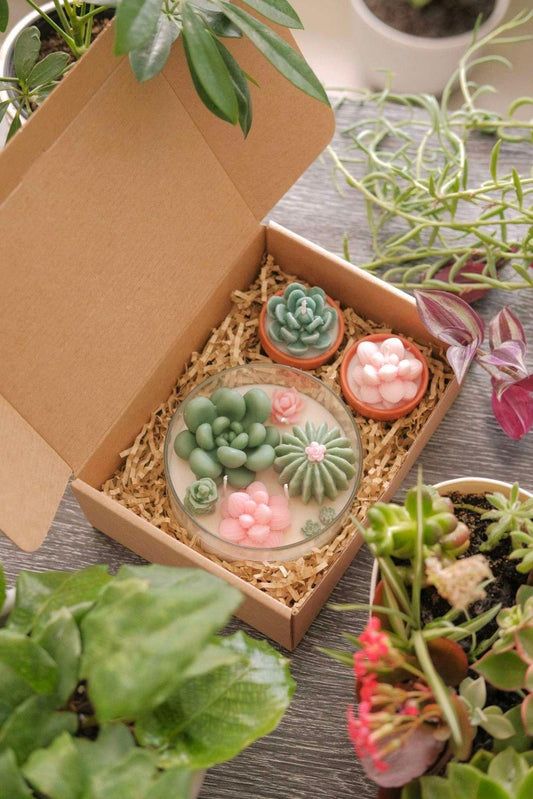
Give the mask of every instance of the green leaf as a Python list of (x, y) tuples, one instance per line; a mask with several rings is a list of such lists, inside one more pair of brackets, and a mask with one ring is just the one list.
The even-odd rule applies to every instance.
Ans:
[(14, 752), (19, 763), (24, 763), (32, 752), (49, 745), (58, 735), (65, 731), (72, 733), (76, 731), (78, 724), (77, 716), (73, 713), (55, 711), (48, 697), (32, 696), (18, 706), (7, 720), (0, 731), (0, 751), (11, 748)]
[(64, 704), (73, 692), (78, 682), (81, 653), (81, 638), (77, 624), (69, 610), (65, 608), (54, 613), (35, 638), (36, 642), (52, 657), (58, 666), (59, 674), (59, 680), (54, 693), (58, 706)]
[(294, 85), (310, 96), (328, 105), (329, 101), (326, 93), (320, 82), (306, 62), (298, 52), (292, 48), (275, 32), (243, 10), (222, 0), (218, 0), (218, 3), (225, 13), (241, 30), (276, 69)]
[(509, 793), (501, 786), (485, 776), (480, 782), (476, 799), (512, 799)]
[(464, 792), (468, 796), (476, 796), (476, 791), (484, 774), (469, 764), (451, 762), (449, 766), (447, 775), (451, 791), (453, 797), (457, 796), (458, 791)]
[(243, 35), (239, 28), (232, 23), (225, 15), (224, 13), (214, 10), (216, 11), (204, 11), (203, 15), (206, 20), (211, 31), (218, 36), (226, 38), (242, 38)]
[(16, 134), (21, 127), (20, 111), (19, 113), (18, 109), (10, 125), (6, 139), (6, 142), (9, 142), (13, 136)]
[(499, 157), (502, 141), (501, 139), (498, 139), (495, 144), (491, 152), (490, 161), (490, 172), (493, 179), (496, 183), (498, 180), (498, 165)]
[(522, 657), (532, 663), (533, 663), (533, 626), (525, 627), (517, 632), (516, 637), (517, 649)]
[(19, 770), (14, 753), (10, 749), (0, 753), (0, 799), (32, 799), (32, 795)]
[(153, 754), (135, 747), (120, 761), (113, 764), (104, 771), (91, 775), (91, 799), (141, 799), (145, 799), (156, 772), (155, 760)]
[(83, 766), (76, 746), (70, 735), (64, 733), (55, 739), (47, 749), (42, 749), (33, 753), (23, 768), (24, 775), (33, 788), (51, 799), (79, 799), (83, 796), (87, 781)]
[(222, 43), (216, 40), (216, 44), (229, 72), (237, 99), (239, 112), (239, 124), (244, 135), (246, 137), (251, 129), (252, 121), (252, 102), (247, 79), (236, 60)]
[(0, 631), (0, 661), (9, 667), (37, 693), (51, 693), (57, 685), (58, 679), (58, 669), (54, 661), (47, 652), (34, 641), (19, 633), (4, 629)]
[[(6, 583), (4, 569), (0, 563), (0, 613), (5, 603), (6, 597)], [(2, 114), (2, 106), (9, 106), (9, 101), (5, 101), (2, 103), (0, 103), (0, 122), (1, 120), (5, 111), (5, 109)]]
[(100, 722), (124, 718), (135, 719), (171, 696), (183, 678), (184, 671), (210, 639), (227, 621), (240, 602), (239, 593), (221, 581), (201, 571), (149, 566), (120, 570), (116, 580), (107, 587), (90, 613), (83, 619), (81, 628), (84, 647), (81, 676), (88, 679), (90, 697)]
[[(4, 101), (0, 102), (0, 122), (2, 121), (10, 105), (11, 104), (9, 100)], [(5, 601), (5, 593), (4, 595), (4, 599), (2, 602), (2, 607)], [(4, 593), (5, 591), (5, 580), (4, 582)], [(2, 85), (0, 80), (0, 87)], [(3, 570), (2, 572), (2, 578), (3, 576)]]
[(4, 663), (0, 663), (0, 727), (17, 706), (34, 693), (30, 685)]
[(217, 111), (218, 116), (235, 125), (239, 118), (239, 107), (231, 76), (217, 46), (216, 40), (208, 30), (199, 15), (186, 3), (182, 8), (183, 36), (185, 51), (190, 71), (196, 87), (200, 86), (204, 94)]
[(144, 47), (155, 34), (161, 11), (161, 0), (120, 0), (115, 18), (115, 51), (118, 56)]
[(500, 740), (510, 739), (514, 734), (514, 727), (510, 720), (504, 716), (501, 708), (496, 706), (485, 708), (484, 713), (485, 717), (480, 726), (488, 732), (491, 737)]
[(294, 29), (303, 29), (303, 25), (297, 13), (286, 0), (244, 0), (245, 3), (257, 11), (263, 16), (279, 25)]
[(422, 799), (453, 799), (453, 795), (451, 790), (451, 786), (443, 778), (437, 777), (423, 777), (420, 782), (421, 783)]
[(486, 701), (486, 685), (483, 677), (480, 677), (475, 680), (467, 676), (461, 683), (459, 687), (460, 695), (474, 708), (484, 708)]
[(513, 724), (514, 734), (511, 738), (501, 741), (495, 740), (493, 747), (494, 752), (499, 752), (510, 746), (516, 751), (520, 753), (528, 751), (531, 747), (532, 739), (526, 735), (523, 726), (521, 716), (521, 706), (517, 705), (509, 710), (503, 715)]
[(256, 641), (241, 632), (221, 640), (220, 645), (241, 658), (238, 662), (186, 682), (170, 700), (140, 721), (136, 727), (136, 735), (142, 745), (166, 749), (161, 756), (161, 766), (166, 767), (177, 765), (193, 769), (206, 768), (232, 758), (252, 742), (269, 733), (277, 726), (290, 702), (295, 686), (290, 674), (288, 662), (265, 642)]
[(518, 172), (514, 167), (512, 170), (512, 177), (519, 206), (522, 207), (523, 201), (523, 190)]
[(517, 653), (513, 651), (507, 651), (503, 652), (490, 652), (477, 662), (473, 668), (493, 685), (497, 688), (509, 691), (521, 689), (524, 684), (527, 666)]
[(28, 77), (37, 60), (39, 53), (41, 44), (40, 33), (37, 27), (31, 26), (22, 30), (17, 38), (14, 49), (14, 71), (17, 78), (21, 81), (25, 81)]
[(518, 589), (516, 597), (516, 601), (519, 606), (524, 609), (527, 601), (533, 596), (533, 586), (525, 584)]
[(515, 799), (531, 799), (533, 796), (533, 769), (530, 769), (529, 773), (525, 777), (520, 786)]
[(5, 32), (9, 21), (9, 9), (8, 0), (0, 0), (0, 32)]
[(44, 627), (52, 614), (64, 607), (70, 610), (77, 620), (91, 607), (98, 597), (102, 589), (112, 579), (105, 566), (96, 565), (77, 572), (51, 572), (43, 573), (21, 572), (17, 580), (17, 586), (15, 608), (9, 618), (8, 627), (23, 632), (28, 632), (33, 628)]
[(131, 51), (129, 55), (130, 64), (137, 79), (142, 82), (150, 79), (159, 73), (163, 68), (169, 56), (172, 44), (178, 37), (181, 31), (175, 20), (164, 14), (160, 14), (155, 32), (143, 48)]
[(55, 52), (48, 55), (34, 66), (29, 75), (28, 80), (28, 86), (32, 89), (49, 83), (55, 81), (62, 76), (69, 63), (69, 57), (67, 53)]
[(497, 782), (513, 795), (518, 784), (522, 781), (528, 770), (527, 762), (523, 756), (516, 753), (511, 747), (507, 747), (504, 751), (499, 753), (490, 763), (488, 771), (488, 777)]
[(81, 759), (88, 774), (96, 774), (111, 767), (128, 756), (130, 752), (135, 746), (135, 741), (131, 732), (124, 724), (113, 724), (100, 729), (98, 737), (95, 741), (80, 737), (76, 742)]
[(524, 700), (522, 704), (521, 711), (522, 721), (525, 732), (528, 736), (533, 736), (533, 694), (529, 694)]
[(180, 769), (171, 769), (158, 778), (157, 782), (149, 789), (145, 799), (189, 799), (192, 780), (192, 773)]

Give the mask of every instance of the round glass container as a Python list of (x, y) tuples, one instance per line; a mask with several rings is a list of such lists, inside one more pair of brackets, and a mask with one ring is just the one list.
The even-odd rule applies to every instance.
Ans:
[[(275, 562), (294, 560), (331, 541), (340, 530), (354, 501), (361, 478), (363, 457), (360, 434), (352, 415), (342, 400), (318, 379), (293, 368), (275, 364), (261, 363), (231, 368), (205, 381), (191, 392), (175, 413), (169, 425), (164, 448), (165, 473), (171, 504), (178, 521), (192, 537), (199, 537), (205, 550), (227, 560), (245, 560)], [(188, 403), (199, 397), (210, 397), (221, 388), (233, 389), (244, 395), (252, 388), (262, 389), (272, 401), (275, 392), (286, 390), (297, 391), (302, 401), (298, 419), (293, 422), (305, 428), (307, 421), (316, 427), (326, 424), (329, 430), (339, 428), (344, 439), (348, 439), (353, 458), (354, 473), (345, 489), (340, 491), (334, 499), (328, 499), (320, 504), (313, 498), (306, 504), (300, 496), (288, 496), (288, 489), (279, 483), (280, 474), (272, 467), (256, 473), (255, 480), (263, 484), (270, 496), (287, 497), (291, 519), (290, 526), (283, 532), (281, 545), (245, 545), (228, 540), (220, 535), (219, 528), (225, 513), (224, 509), (225, 501), (234, 492), (247, 490), (230, 486), (219, 478), (218, 500), (209, 513), (202, 515), (191, 513), (185, 503), (187, 488), (197, 479), (191, 469), (187, 460), (177, 455), (174, 446), (176, 437), (187, 428), (184, 415)], [(282, 424), (272, 416), (264, 423), (276, 427), (280, 434), (291, 434), (294, 425), (286, 421)]]

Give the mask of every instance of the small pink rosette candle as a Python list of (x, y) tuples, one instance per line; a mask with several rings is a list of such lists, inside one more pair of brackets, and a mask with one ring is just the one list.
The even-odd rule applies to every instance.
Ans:
[(285, 388), (274, 391), (272, 397), (272, 418), (275, 422), (285, 425), (296, 424), (299, 420), (300, 416), (305, 404), (303, 398), (295, 388)]
[(244, 546), (268, 548), (281, 546), (283, 540), (283, 533), (289, 528), (291, 521), (288, 499), (284, 495), (270, 496), (267, 489), (263, 483), (257, 481), (253, 483), (244, 491), (233, 492), (222, 502), (221, 511), (223, 518), (220, 524), (219, 533), (222, 539)]

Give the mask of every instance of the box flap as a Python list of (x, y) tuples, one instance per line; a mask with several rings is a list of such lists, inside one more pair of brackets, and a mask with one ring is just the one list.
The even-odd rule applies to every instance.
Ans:
[(52, 521), (70, 476), (70, 468), (15, 410), (4, 398), (0, 396), (0, 428), (1, 454), (0, 463), (0, 529), (19, 546), (27, 551), (33, 551), (42, 543)]
[(113, 30), (105, 33), (0, 156), (0, 226), (2, 233), (0, 316), (0, 389), (6, 400), (63, 461), (77, 472), (187, 329), (232, 270), (234, 260), (256, 236), (259, 220), (324, 147), (333, 133), (332, 111), (293, 88), (246, 42), (230, 42), (248, 70), (264, 87), (253, 91), (256, 122), (249, 140), (205, 111), (191, 87), (179, 41), (163, 74), (145, 84), (136, 82), (126, 60), (112, 56)]

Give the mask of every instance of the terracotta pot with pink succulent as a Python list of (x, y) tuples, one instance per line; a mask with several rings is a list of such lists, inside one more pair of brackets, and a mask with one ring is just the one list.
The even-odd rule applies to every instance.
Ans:
[(336, 607), (340, 610), (370, 612), (360, 635), (345, 634), (356, 653), (325, 649), (326, 653), (355, 671), (355, 704), (347, 709), (347, 732), (362, 766), (381, 799), (529, 799), (533, 793), (533, 585), (533, 495), (515, 485), (479, 478), (466, 478), (428, 487), (420, 478), (417, 486), (409, 490), (403, 504), (378, 503), (369, 510), (367, 526), (360, 531), (376, 559), (370, 603)]

